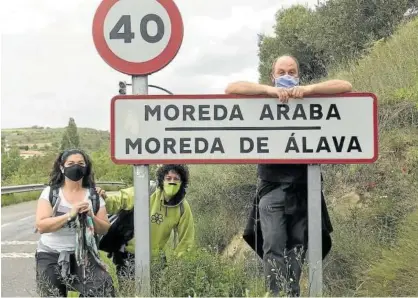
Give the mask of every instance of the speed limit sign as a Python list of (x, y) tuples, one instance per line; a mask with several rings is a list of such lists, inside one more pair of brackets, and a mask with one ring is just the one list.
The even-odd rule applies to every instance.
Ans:
[(105, 62), (118, 71), (130, 75), (148, 75), (165, 67), (177, 54), (182, 43), (184, 31), (181, 15), (173, 0), (103, 0), (96, 11), (93, 22), (93, 40), (98, 52)]

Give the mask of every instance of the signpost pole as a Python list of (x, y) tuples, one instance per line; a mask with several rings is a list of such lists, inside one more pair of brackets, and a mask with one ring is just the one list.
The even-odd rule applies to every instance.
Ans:
[(309, 272), (309, 297), (322, 297), (322, 285), (323, 281), (322, 268), (322, 219), (321, 196), (322, 191), (321, 188), (321, 178), (320, 165), (308, 165), (308, 235), (309, 239), (308, 244)]
[[(150, 222), (149, 218), (150, 214), (149, 207), (149, 165), (134, 165), (133, 170), (134, 201), (135, 253), (135, 275), (136, 293), (147, 298), (151, 296), (150, 276), (151, 256), (150, 245), (151, 241), (150, 236)], [(132, 94), (137, 95), (148, 95), (148, 76), (132, 76)]]

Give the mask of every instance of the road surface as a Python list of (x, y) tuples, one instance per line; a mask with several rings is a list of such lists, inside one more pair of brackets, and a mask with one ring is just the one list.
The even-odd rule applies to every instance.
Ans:
[(31, 201), (1, 208), (1, 297), (32, 296), (37, 296), (35, 290), (35, 260), (34, 255), (39, 234), (34, 233), (35, 214), (37, 201)]
[[(36, 296), (35, 273), (35, 260), (34, 255), (39, 237), (38, 233), (34, 233), (35, 216), (37, 200), (4, 207), (1, 207), (1, 297), (22, 297)], [(117, 192), (108, 192), (109, 195)]]

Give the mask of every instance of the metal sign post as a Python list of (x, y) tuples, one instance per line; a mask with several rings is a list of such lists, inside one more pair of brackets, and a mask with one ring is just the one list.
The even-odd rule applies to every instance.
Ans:
[[(151, 296), (150, 279), (150, 272), (151, 262), (150, 258), (151, 254), (151, 245), (149, 213), (150, 208), (149, 199), (149, 165), (133, 165), (133, 181), (135, 201), (134, 204), (134, 219), (135, 253), (135, 278), (136, 292), (141, 294), (147, 297)], [(146, 95), (148, 94), (148, 76), (132, 76), (132, 93)]]
[[(132, 76), (132, 94), (137, 95), (148, 95), (148, 75), (160, 70), (170, 63), (178, 53), (182, 43), (184, 30), (181, 15), (173, 0), (103, 0), (98, 7), (93, 20), (93, 41), (98, 52), (107, 64), (118, 71)], [(151, 254), (150, 241), (149, 186), (149, 164), (138, 164), (133, 161), (133, 179), (135, 199), (134, 210), (135, 244), (135, 271), (137, 292), (144, 296), (150, 296), (151, 292), (150, 279)], [(132, 132), (136, 132), (139, 128), (129, 124), (125, 127)], [(112, 124), (110, 131), (114, 134), (114, 125)], [(129, 118), (130, 114), (128, 110), (124, 117)]]
[(322, 191), (321, 188), (321, 178), (320, 165), (308, 165), (308, 240), (309, 280), (309, 297), (321, 297), (322, 295), (323, 274), (322, 267), (322, 219), (321, 196)]

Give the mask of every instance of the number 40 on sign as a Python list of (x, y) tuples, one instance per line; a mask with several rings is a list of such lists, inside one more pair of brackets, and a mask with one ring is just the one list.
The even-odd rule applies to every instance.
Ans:
[(172, 0), (104, 0), (100, 5), (95, 15), (93, 26), (93, 37), (97, 50), (104, 60), (112, 67), (121, 72), (131, 75), (145, 75), (150, 74), (159, 70), (166, 66), (174, 57), (177, 53), (181, 45), (183, 37), (183, 25), (180, 13)]

